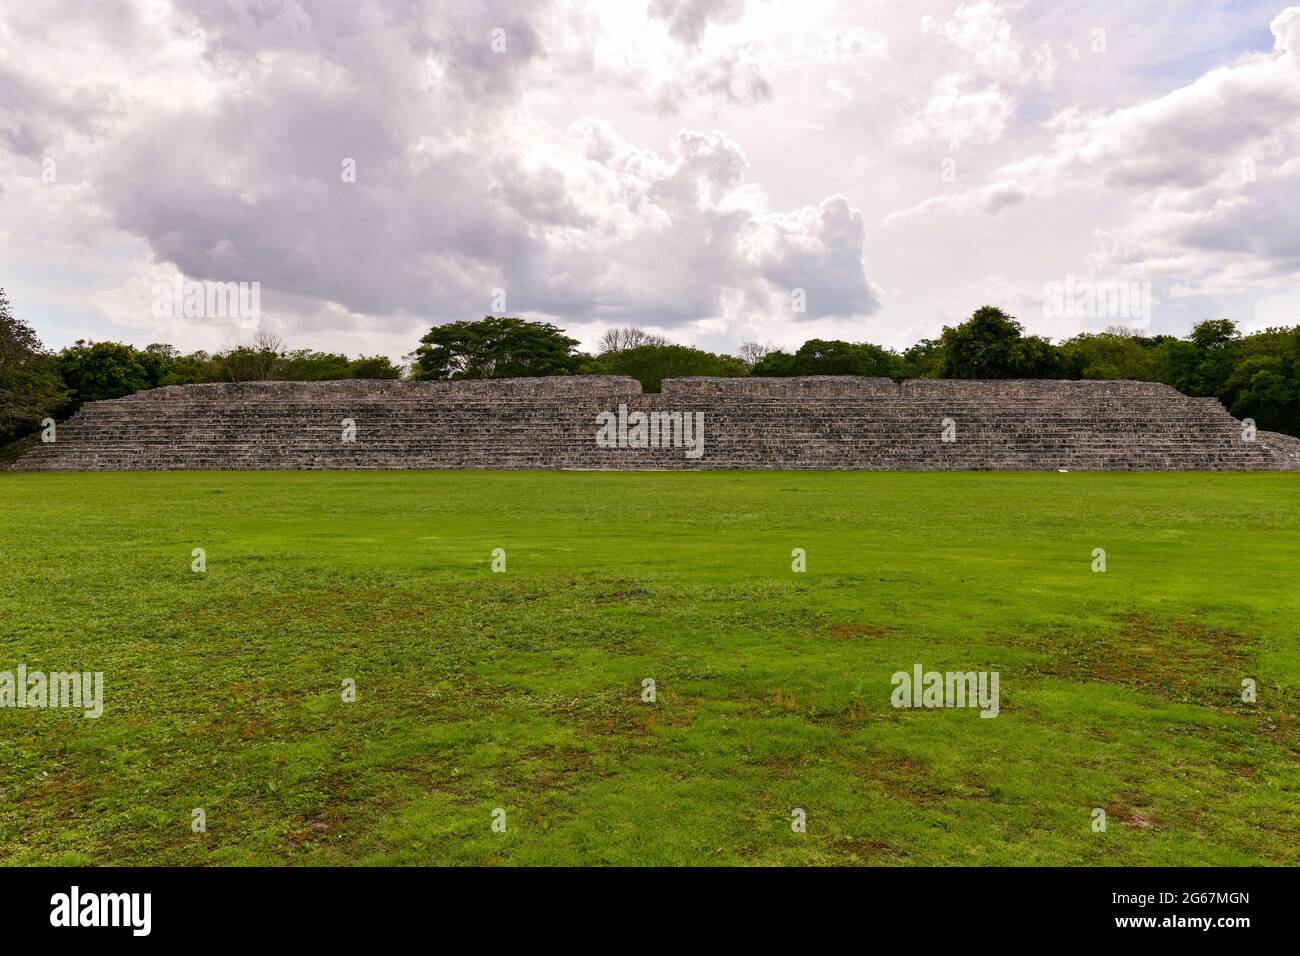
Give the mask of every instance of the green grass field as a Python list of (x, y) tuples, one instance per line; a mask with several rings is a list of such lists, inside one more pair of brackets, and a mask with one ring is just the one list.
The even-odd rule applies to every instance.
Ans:
[[(64, 709), (0, 709), (0, 860), (22, 864), (1300, 864), (1300, 482), (1286, 475), (460, 473), (0, 474), (0, 669), (103, 671), (106, 709), (98, 720)], [(988, 720), (972, 709), (893, 709), (891, 673), (925, 669), (1000, 672), (1001, 714)], [(191, 571), (191, 549), (206, 549), (207, 573)], [(792, 548), (806, 549), (807, 572), (791, 572)], [(1257, 680), (1258, 702), (1241, 701), (1244, 678)], [(792, 832), (791, 809), (806, 810), (807, 832)], [(657, 702), (641, 700), (643, 678), (657, 681)], [(506, 550), (506, 571), (491, 571), (493, 548)], [(206, 832), (191, 832), (193, 809), (205, 810)], [(1093, 832), (1093, 808), (1106, 810), (1106, 832)], [(1106, 549), (1107, 572), (1091, 571), (1097, 547)], [(492, 830), (493, 809), (505, 809), (506, 832)], [(343, 701), (344, 680), (356, 681), (356, 702)]]

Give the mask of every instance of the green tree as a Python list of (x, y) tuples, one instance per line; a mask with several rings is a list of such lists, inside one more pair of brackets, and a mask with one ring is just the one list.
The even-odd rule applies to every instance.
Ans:
[(1208, 394), (1201, 382), (1200, 367), (1203, 356), (1202, 350), (1192, 342), (1174, 338), (1170, 338), (1161, 342), (1155, 349), (1155, 358), (1158, 380), (1188, 395), (1203, 396)]
[(350, 364), (346, 355), (301, 349), (284, 353), (274, 365), (272, 376), (275, 380), (294, 381), (328, 381), (352, 378)]
[(1280, 356), (1257, 356), (1244, 359), (1233, 371), (1225, 385), (1220, 398), (1235, 417), (1252, 418), (1260, 428), (1294, 434), (1300, 429), (1300, 385), (1297, 381), (1293, 367)]
[(154, 344), (147, 347), (146, 351), (158, 356), (163, 371), (158, 383), (163, 386), (223, 381), (223, 370), (217, 357), (210, 355), (203, 350), (183, 355), (171, 346)]
[(1238, 338), (1239, 334), (1236, 323), (1230, 320), (1209, 320), (1196, 324), (1188, 336), (1189, 340), (1202, 349), (1207, 350), (1225, 347)]
[(87, 402), (122, 397), (143, 389), (154, 387), (159, 381), (152, 375), (158, 371), (156, 363), (143, 358), (143, 353), (129, 345), (113, 342), (88, 342), (79, 339), (74, 345), (64, 349), (57, 355), (56, 368), (71, 398), (70, 411)]
[(1220, 396), (1237, 363), (1242, 359), (1242, 343), (1234, 322), (1227, 320), (1212, 320), (1198, 323), (1185, 340), (1167, 339), (1157, 350), (1157, 360), (1160, 380), (1189, 395), (1198, 396)]
[(396, 380), (402, 377), (402, 368), (395, 364), (386, 356), (379, 355), (371, 357), (364, 356), (349, 361), (348, 366), (349, 377), (357, 379), (377, 379)]
[(45, 351), (34, 330), (14, 314), (4, 290), (0, 288), (0, 444), (37, 431), (42, 420), (53, 415), (68, 398), (50, 357)]
[(234, 382), (275, 380), (285, 352), (284, 342), (280, 337), (267, 331), (261, 330), (254, 334), (248, 343), (217, 354), (216, 360), (223, 380)]
[(1116, 331), (1079, 334), (1059, 345), (1062, 373), (1069, 379), (1124, 380), (1155, 381), (1158, 376), (1157, 358), (1153, 350), (1134, 335)]
[(750, 367), (750, 375), (760, 377), (789, 377), (797, 374), (794, 370), (795, 356), (783, 350), (778, 349), (769, 352)]
[(929, 378), (939, 378), (944, 360), (942, 344), (938, 339), (922, 339), (903, 352), (903, 360), (908, 370), (908, 377)]
[(420, 380), (502, 378), (574, 374), (580, 361), (576, 353), (577, 340), (565, 336), (560, 329), (548, 323), (531, 322), (517, 318), (487, 316), (480, 321), (458, 322), (433, 327), (421, 340), (421, 344), (415, 351), (411, 378)]
[(734, 356), (716, 354), (683, 345), (643, 345), (605, 354), (596, 359), (592, 370), (601, 374), (630, 376), (639, 380), (645, 392), (659, 392), (663, 379), (695, 376), (744, 377), (751, 371), (745, 362)]
[(1055, 349), (1048, 340), (1035, 336), (1024, 336), (1022, 326), (1015, 319), (996, 307), (986, 306), (977, 310), (967, 321), (956, 327), (945, 327), (940, 338), (943, 356), (939, 374), (942, 378), (979, 379), (1052, 378), (1059, 372), (1059, 358)]
[(907, 363), (896, 353), (870, 343), (851, 343), (843, 341), (814, 339), (806, 342), (792, 355), (781, 352), (770, 353), (752, 367), (751, 374), (757, 376), (853, 375), (857, 376), (902, 378), (909, 377), (911, 373)]

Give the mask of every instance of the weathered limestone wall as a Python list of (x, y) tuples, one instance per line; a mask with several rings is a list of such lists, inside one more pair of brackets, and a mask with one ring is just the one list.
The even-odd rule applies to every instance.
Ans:
[[(631, 377), (593, 376), (436, 383), (370, 381), (242, 383), (167, 387), (86, 406), (57, 430), (57, 441), (37, 447), (15, 465), (20, 470), (453, 468), (979, 470), (1300, 470), (1300, 441), (1260, 431), (1255, 442), (1243, 441), (1243, 427), (1214, 400), (1189, 398), (1162, 384), (1134, 382), (1003, 381), (989, 382), (818, 377), (779, 379), (686, 378), (665, 381), (660, 395), (645, 395)], [(704, 426), (702, 447), (680, 430), (656, 447), (639, 447), (636, 416), (626, 419), (622, 442), (615, 426), (601, 426), (624, 412), (673, 413)], [(346, 441), (344, 419), (355, 423), (355, 441)]]

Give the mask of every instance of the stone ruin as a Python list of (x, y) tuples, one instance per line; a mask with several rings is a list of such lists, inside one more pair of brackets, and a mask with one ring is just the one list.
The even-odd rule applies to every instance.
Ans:
[(163, 387), (118, 399), (89, 403), (13, 465), (16, 470), (346, 469), (498, 469), (715, 470), (719, 469), (1248, 471), (1300, 469), (1300, 439), (1251, 429), (1231, 416), (1216, 399), (1187, 397), (1165, 385), (1145, 382), (892, 380), (855, 377), (753, 378), (683, 378), (663, 381), (661, 394), (646, 394), (632, 377), (583, 376), (443, 382), (370, 381), (221, 383)]

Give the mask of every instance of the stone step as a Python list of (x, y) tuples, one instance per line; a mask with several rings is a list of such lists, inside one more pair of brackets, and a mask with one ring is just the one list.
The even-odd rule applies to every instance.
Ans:
[[(904, 382), (852, 378), (667, 380), (662, 395), (641, 395), (634, 380), (602, 377), (557, 378), (455, 383), (348, 382), (175, 386), (88, 405), (58, 428), (56, 443), (38, 446), (16, 463), (19, 470), (438, 468), (576, 468), (693, 470), (715, 468), (901, 469), (1252, 470), (1300, 468), (1300, 440), (1262, 432), (1259, 443), (1242, 442), (1242, 426), (1214, 400), (1188, 398), (1165, 386), (1128, 382)], [(596, 446), (596, 414), (623, 406), (640, 411), (704, 412), (704, 457), (687, 460), (683, 448), (611, 449)], [(943, 418), (957, 422), (957, 442), (941, 442)], [(341, 442), (343, 418), (356, 423), (356, 442)]]

